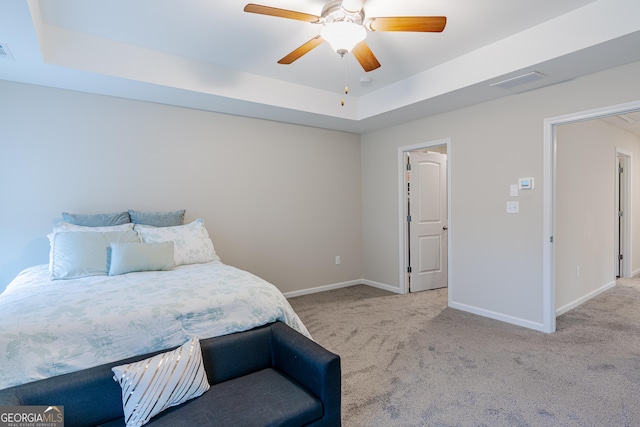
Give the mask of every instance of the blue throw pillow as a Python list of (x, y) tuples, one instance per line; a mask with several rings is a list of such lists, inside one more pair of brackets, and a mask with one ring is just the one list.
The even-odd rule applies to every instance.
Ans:
[(185, 224), (184, 223), (185, 210), (181, 210), (164, 212), (144, 212), (140, 211), (130, 210), (128, 212), (132, 223), (160, 227), (180, 226)]
[(82, 226), (99, 227), (110, 226), (114, 226), (129, 223), (131, 222), (128, 212), (121, 212), (102, 214), (92, 214), (88, 215), (82, 214), (75, 214), (63, 212), (62, 217), (65, 222), (75, 225)]
[(170, 270), (174, 268), (174, 241), (166, 241), (168, 242), (150, 243), (111, 243), (109, 269), (108, 273), (110, 276), (140, 271), (159, 271)]
[(136, 232), (132, 230), (123, 231), (102, 232), (84, 231), (65, 231), (54, 233), (51, 239), (51, 247), (50, 276), (51, 280), (76, 278), (88, 276), (106, 275), (108, 271), (108, 250), (112, 243), (141, 242)]

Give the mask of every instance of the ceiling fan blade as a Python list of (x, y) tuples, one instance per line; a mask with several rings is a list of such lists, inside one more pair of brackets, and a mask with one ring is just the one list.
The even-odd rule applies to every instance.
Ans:
[(365, 41), (362, 41), (353, 48), (352, 52), (355, 57), (361, 65), (366, 72), (374, 70), (380, 67), (381, 65)]
[(246, 12), (279, 17), (297, 20), (314, 23), (319, 23), (322, 19), (318, 16), (310, 14), (267, 6), (249, 3), (245, 6), (244, 11)]
[(417, 16), (413, 17), (380, 17), (368, 19), (365, 25), (368, 30), (373, 31), (389, 31), (412, 32), (442, 32), (446, 26), (447, 18), (444, 16)]
[(310, 51), (324, 42), (320, 35), (318, 35), (302, 45), (278, 61), (279, 64), (290, 64), (292, 63)]

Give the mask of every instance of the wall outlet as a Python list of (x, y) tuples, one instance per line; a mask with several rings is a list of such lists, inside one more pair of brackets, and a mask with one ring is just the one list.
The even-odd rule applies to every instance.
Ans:
[(341, 258), (340, 256), (336, 256), (335, 259), (335, 263), (336, 265), (340, 265), (341, 263)]

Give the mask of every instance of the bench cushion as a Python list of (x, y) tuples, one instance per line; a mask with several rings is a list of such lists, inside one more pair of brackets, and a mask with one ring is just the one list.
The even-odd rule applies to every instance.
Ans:
[[(148, 425), (153, 427), (182, 426), (189, 427), (202, 425), (213, 426), (241, 426), (245, 427), (258, 426), (267, 426), (296, 427), (308, 424), (323, 417), (322, 402), (303, 387), (278, 370), (269, 368), (216, 385), (199, 397), (176, 407), (168, 409), (152, 419)], [(123, 418), (103, 425), (103, 427), (121, 427), (125, 426)]]

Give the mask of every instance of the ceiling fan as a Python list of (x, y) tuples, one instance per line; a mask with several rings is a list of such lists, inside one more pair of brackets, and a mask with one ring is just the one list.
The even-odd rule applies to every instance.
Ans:
[(446, 16), (407, 16), (366, 18), (363, 6), (366, 0), (331, 0), (324, 7), (320, 16), (284, 9), (250, 3), (245, 6), (244, 11), (246, 12), (298, 20), (322, 25), (320, 34), (302, 45), (278, 61), (281, 64), (290, 64), (321, 44), (325, 41), (329, 42), (333, 49), (342, 56), (351, 51), (366, 73), (380, 67), (380, 63), (365, 41), (367, 32), (379, 31), (394, 32), (442, 32), (446, 24)]

